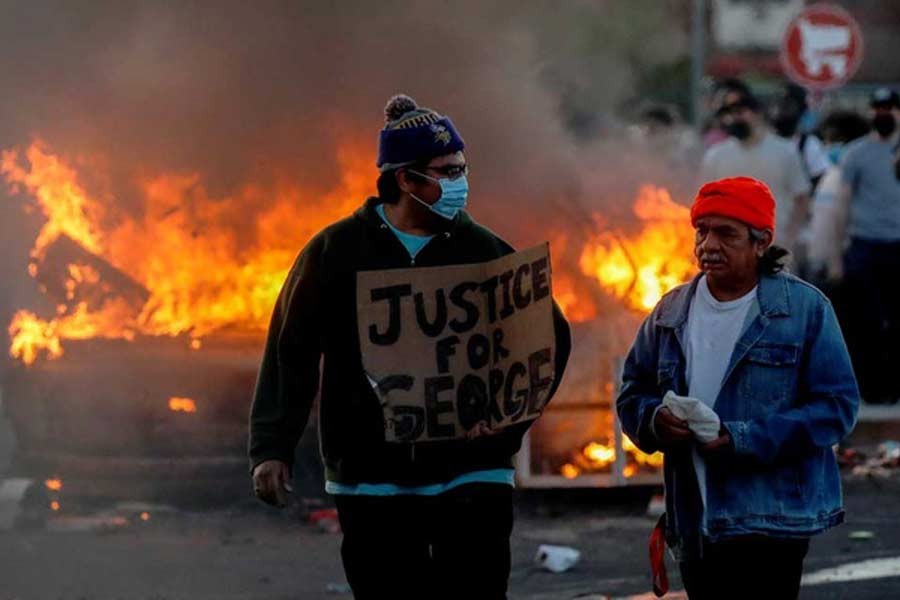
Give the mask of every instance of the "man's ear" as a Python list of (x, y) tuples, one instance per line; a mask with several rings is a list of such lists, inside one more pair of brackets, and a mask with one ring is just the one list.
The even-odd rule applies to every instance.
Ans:
[(409, 172), (406, 168), (398, 168), (394, 174), (395, 180), (399, 189), (406, 194), (412, 191), (412, 183)]
[(774, 235), (772, 230), (767, 229), (762, 231), (762, 236), (757, 242), (757, 255), (761, 258), (772, 244), (774, 240)]

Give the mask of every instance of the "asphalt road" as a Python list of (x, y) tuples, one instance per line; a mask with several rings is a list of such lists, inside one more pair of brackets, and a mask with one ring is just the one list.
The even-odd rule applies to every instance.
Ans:
[[(279, 600), (351, 598), (340, 590), (343, 579), (339, 558), (340, 535), (321, 531), (286, 514), (275, 514), (251, 504), (227, 510), (196, 513), (141, 506), (120, 508), (107, 517), (62, 515), (41, 527), (0, 531), (0, 600)], [(512, 545), (514, 558), (509, 597), (514, 600), (625, 597), (649, 592), (646, 562), (646, 539), (654, 521), (643, 515), (643, 503), (609, 505), (601, 497), (574, 507), (566, 502), (538, 502), (522, 497)], [(900, 557), (900, 477), (886, 481), (852, 481), (847, 487), (848, 522), (815, 540), (806, 564), (807, 574), (858, 561)], [(895, 574), (891, 577), (804, 586), (803, 599), (874, 599), (900, 598), (900, 569), (886, 560), (874, 566)], [(531, 562), (539, 543), (563, 544), (580, 550), (583, 556), (576, 567), (560, 575), (537, 570)], [(856, 531), (871, 531), (870, 539), (854, 540), (849, 535)], [(670, 565), (674, 590), (680, 586), (675, 567)], [(138, 514), (146, 509), (148, 520), (143, 521)]]
[[(511, 597), (533, 600), (581, 598), (625, 597), (650, 593), (646, 542), (652, 523), (647, 517), (605, 515), (603, 508), (581, 514), (546, 518), (525, 517), (520, 519), (514, 539), (515, 562), (511, 582)], [(805, 564), (806, 578), (815, 575), (802, 589), (801, 598), (812, 600), (862, 599), (881, 600), (900, 598), (900, 474), (889, 480), (850, 480), (845, 483), (845, 498), (848, 514), (846, 523), (814, 539)], [(582, 560), (574, 570), (558, 575), (535, 570), (528, 563), (538, 542), (565, 544), (582, 550)], [(852, 577), (859, 577), (865, 572), (880, 571), (894, 576), (826, 583), (812, 583), (835, 578), (828, 570), (869, 560), (881, 560), (876, 563), (854, 568)], [(669, 573), (673, 590), (682, 589), (676, 566), (669, 562)]]
[[(74, 509), (64, 496), (62, 510), (46, 524), (28, 529), (4, 529), (0, 518), (0, 600), (348, 600), (339, 555), (340, 535), (322, 531), (300, 520), (296, 513), (273, 511), (251, 500), (234, 502), (229, 509), (199, 512), (136, 505), (119, 507), (104, 515), (95, 508)], [(517, 499), (517, 519), (512, 541), (513, 561), (509, 597), (513, 600), (545, 600), (625, 598), (649, 593), (646, 540), (654, 521), (645, 515), (646, 495), (603, 493), (543, 497), (521, 490)], [(804, 599), (829, 600), (843, 599), (878, 600), (900, 598), (900, 471), (885, 479), (845, 478), (847, 522), (814, 540), (805, 567)], [(532, 561), (540, 543), (570, 546), (581, 551), (581, 560), (573, 569), (558, 575), (537, 569)], [(881, 418), (869, 418), (870, 439), (897, 439), (900, 434), (895, 406)], [(14, 443), (4, 419), (0, 418), (0, 483)], [(674, 591), (681, 589), (676, 566), (668, 565)], [(855, 435), (866, 438), (862, 424)], [(0, 517), (8, 507), (0, 505)]]

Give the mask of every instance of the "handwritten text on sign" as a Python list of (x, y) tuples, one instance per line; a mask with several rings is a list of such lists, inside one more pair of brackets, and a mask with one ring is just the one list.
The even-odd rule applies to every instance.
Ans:
[(553, 323), (549, 247), (545, 244), (485, 263), (441, 267), (360, 272), (357, 281), (357, 298), (359, 333), (364, 368), (384, 411), (386, 440), (396, 442), (422, 441), (461, 438), (481, 421), (496, 429), (537, 418), (546, 404), (554, 379), (555, 340)]

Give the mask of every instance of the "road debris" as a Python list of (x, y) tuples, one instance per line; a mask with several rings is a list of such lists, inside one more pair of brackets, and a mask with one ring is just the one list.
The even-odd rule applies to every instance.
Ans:
[(566, 571), (573, 567), (580, 559), (580, 551), (570, 547), (549, 545), (540, 545), (535, 556), (535, 564), (539, 567), (554, 573), (561, 573)]

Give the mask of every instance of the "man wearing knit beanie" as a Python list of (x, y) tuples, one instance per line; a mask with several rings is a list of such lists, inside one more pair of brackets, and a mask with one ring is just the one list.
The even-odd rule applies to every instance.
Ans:
[[(853, 429), (860, 397), (845, 344), (830, 303), (816, 288), (781, 270), (786, 251), (772, 245), (775, 234), (775, 201), (767, 185), (746, 176), (709, 182), (700, 188), (689, 214), (696, 233), (695, 252), (701, 272), (691, 283), (678, 287), (664, 297), (643, 324), (624, 365), (617, 410), (625, 433), (645, 452), (663, 451), (667, 513), (659, 526), (679, 560), (682, 578), (690, 600), (713, 598), (797, 598), (809, 538), (841, 522), (844, 518), (838, 469), (832, 448)], [(663, 569), (661, 551), (654, 570)]]
[[(275, 308), (251, 412), (249, 450), (250, 465), (257, 497), (268, 503), (285, 506), (296, 444), (305, 426), (322, 380), (319, 402), (320, 449), (326, 472), (326, 491), (334, 497), (343, 534), (341, 554), (348, 581), (356, 599), (505, 599), (510, 566), (509, 540), (512, 528), (513, 457), (529, 424), (516, 424), (494, 432), (484, 420), (470, 429), (466, 438), (416, 443), (386, 442), (383, 408), (363, 367), (357, 321), (356, 280), (357, 272), (481, 263), (512, 253), (513, 248), (489, 230), (475, 223), (465, 210), (469, 191), (464, 141), (449, 118), (417, 105), (409, 96), (395, 96), (385, 108), (385, 125), (379, 136), (377, 197), (371, 197), (352, 215), (324, 229), (306, 245), (289, 274)], [(551, 396), (562, 377), (570, 347), (569, 326), (554, 303), (555, 373)]]

